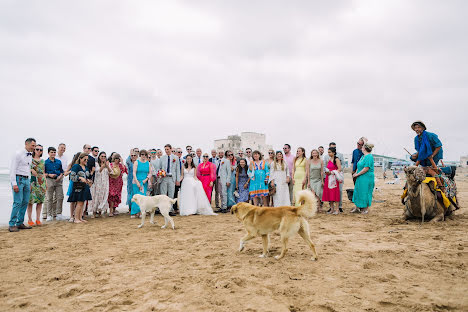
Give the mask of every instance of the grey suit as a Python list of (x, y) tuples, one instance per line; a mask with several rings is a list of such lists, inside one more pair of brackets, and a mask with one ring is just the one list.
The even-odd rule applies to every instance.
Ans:
[[(159, 159), (158, 170), (165, 170), (167, 174), (172, 176), (167, 176), (162, 179), (160, 186), (160, 194), (169, 196), (170, 198), (174, 198), (175, 187), (175, 183), (180, 181), (180, 174), (179, 158), (174, 155), (167, 156), (169, 155), (164, 155)], [(169, 156), (169, 162), (167, 161)]]
[[(344, 158), (342, 154), (337, 152), (336, 155), (339, 160), (340, 160), (342, 168), (342, 173), (344, 170)], [(343, 184), (345, 183), (339, 183), (340, 200), (339, 204), (339, 208), (342, 209), (342, 194)], [(324, 168), (326, 167), (330, 158), (328, 154), (326, 154), (323, 159), (324, 163)]]
[(220, 190), (221, 202), (221, 208), (223, 209), (227, 209), (227, 183), (231, 181), (231, 166), (228, 159), (222, 159), (219, 165), (219, 170), (218, 174), (220, 183), (221, 191)]

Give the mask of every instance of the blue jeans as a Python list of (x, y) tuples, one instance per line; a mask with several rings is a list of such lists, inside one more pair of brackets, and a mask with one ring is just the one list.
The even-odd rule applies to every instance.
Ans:
[(11, 215), (9, 223), (9, 226), (18, 226), (24, 223), (24, 217), (26, 212), (30, 196), (30, 179), (17, 176), (16, 179), (17, 185), (19, 189), (19, 192), (15, 192), (13, 189), (13, 206)]

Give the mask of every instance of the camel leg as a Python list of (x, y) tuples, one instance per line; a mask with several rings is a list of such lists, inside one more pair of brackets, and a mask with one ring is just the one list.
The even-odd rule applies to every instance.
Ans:
[(444, 213), (442, 213), (444, 212), (440, 213), (434, 217), (431, 221), (431, 223), (435, 223), (440, 221), (444, 221)]

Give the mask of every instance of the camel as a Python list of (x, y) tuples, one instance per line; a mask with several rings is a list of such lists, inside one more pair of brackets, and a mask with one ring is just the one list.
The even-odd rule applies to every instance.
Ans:
[(431, 222), (443, 221), (445, 214), (445, 208), (437, 199), (436, 195), (432, 192), (431, 188), (434, 189), (434, 182), (426, 183), (422, 183), (426, 176), (423, 169), (415, 166), (404, 168), (407, 180), (408, 195), (405, 204), (403, 219), (406, 220), (413, 218), (421, 218), (421, 223), (424, 223), (424, 218), (431, 219)]

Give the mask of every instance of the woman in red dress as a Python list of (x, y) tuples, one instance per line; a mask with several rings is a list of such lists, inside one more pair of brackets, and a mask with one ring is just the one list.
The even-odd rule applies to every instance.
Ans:
[(216, 179), (216, 166), (215, 164), (208, 161), (209, 160), (209, 156), (206, 152), (203, 156), (203, 162), (198, 165), (197, 170), (197, 176), (198, 178), (201, 182), (204, 190), (211, 205), (211, 196), (214, 183)]
[(124, 173), (128, 174), (127, 168), (121, 163), (121, 158), (119, 154), (113, 152), (112, 158), (112, 162), (110, 166), (112, 170), (109, 174), (109, 192), (108, 201), (110, 210), (109, 215), (110, 217), (114, 215), (117, 208), (121, 202), (121, 198), (123, 183), (122, 177)]
[[(339, 181), (335, 177), (335, 173), (336, 171), (340, 172), (342, 168), (341, 167), (341, 163), (336, 154), (336, 148), (330, 147), (328, 150), (328, 154), (330, 159), (326, 165), (325, 173), (326, 175), (323, 188), (322, 202), (330, 202), (330, 207), (331, 209), (329, 213), (334, 214), (334, 215), (339, 214), (338, 205), (340, 200)], [(332, 184), (331, 182), (329, 186), (329, 179), (333, 179)]]

